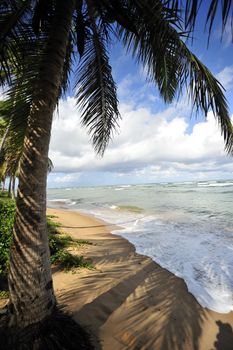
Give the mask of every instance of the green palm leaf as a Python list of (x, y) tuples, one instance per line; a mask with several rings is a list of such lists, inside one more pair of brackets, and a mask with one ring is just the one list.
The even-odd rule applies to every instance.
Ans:
[[(136, 57), (138, 61), (148, 68), (148, 78), (158, 86), (161, 95), (166, 102), (171, 102), (177, 94), (180, 94), (183, 88), (188, 89), (190, 97), (194, 107), (198, 110), (200, 109), (206, 114), (211, 108), (220, 125), (222, 133), (224, 137), (227, 152), (232, 152), (233, 145), (232, 126), (228, 111), (228, 109), (222, 86), (209, 71), (188, 48), (182, 40), (186, 34), (182, 32), (178, 33), (173, 24), (174, 18), (174, 13), (167, 12), (166, 8), (162, 6), (160, 2), (151, 1), (143, 2), (139, 0), (135, 2), (134, 12), (138, 30), (138, 36), (122, 28), (119, 29), (119, 34), (128, 50)], [(154, 8), (151, 4), (154, 3)]]
[(103, 154), (104, 151), (112, 135), (113, 130), (117, 127), (117, 122), (119, 118), (118, 103), (116, 92), (116, 86), (111, 73), (111, 69), (106, 48), (106, 41), (103, 33), (94, 25), (86, 43), (86, 48), (84, 53), (77, 73), (78, 77), (77, 86), (77, 91), (76, 96), (78, 105), (81, 109), (82, 113), (81, 114), (82, 123), (88, 128), (92, 138), (94, 147), (97, 153)]
[(201, 7), (201, 6), (205, 4), (205, 8), (207, 8), (206, 17), (206, 27), (208, 27), (209, 34), (208, 41), (212, 31), (214, 21), (219, 10), (221, 14), (222, 26), (222, 34), (226, 27), (227, 23), (231, 24), (232, 34), (232, 40), (233, 38), (233, 4), (232, 0), (211, 0), (207, 1), (199, 0), (188, 0), (184, 2), (180, 0), (170, 0), (168, 1), (164, 0), (164, 3), (167, 3), (171, 7), (176, 7), (180, 12), (184, 8), (185, 14), (184, 18), (185, 22), (185, 26), (192, 32), (194, 29), (196, 24), (196, 20)]

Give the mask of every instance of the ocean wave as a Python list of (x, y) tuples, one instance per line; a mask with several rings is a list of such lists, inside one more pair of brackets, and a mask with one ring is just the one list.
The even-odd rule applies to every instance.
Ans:
[(153, 260), (179, 277), (183, 278), (186, 283), (189, 290), (203, 307), (207, 307), (217, 312), (227, 313), (233, 310), (233, 277), (231, 271), (233, 263), (232, 244), (228, 243), (233, 241), (233, 234), (225, 231), (219, 232), (219, 228), (214, 225), (211, 228), (208, 221), (200, 222), (179, 222), (168, 220), (162, 220), (155, 215), (144, 215), (137, 213), (123, 211), (119, 216), (119, 210), (105, 211), (100, 210), (92, 213), (108, 222), (118, 224), (123, 229), (114, 231), (113, 233), (120, 235), (129, 240), (135, 247), (138, 253), (151, 257)]
[(72, 206), (76, 204), (77, 202), (73, 200), (69, 199), (50, 199), (49, 201), (48, 199), (48, 204), (54, 206), (58, 207), (63, 206), (61, 207), (68, 206)]
[[(231, 273), (233, 259), (231, 247), (224, 242), (224, 233), (218, 237), (210, 233), (199, 232), (198, 226), (194, 227), (188, 232), (186, 225), (183, 229), (181, 224), (172, 224), (162, 225), (157, 222), (151, 222), (146, 225), (142, 225), (143, 219), (138, 224), (135, 230), (131, 227), (129, 231), (127, 227), (122, 231), (116, 232), (126, 238), (134, 244), (138, 253), (149, 256), (156, 262), (176, 275), (184, 279), (189, 290), (203, 307), (207, 307), (218, 312), (227, 313), (233, 310), (233, 277)], [(216, 258), (218, 262), (216, 265)]]
[(123, 236), (134, 244), (138, 253), (150, 256), (152, 259), (178, 276), (184, 279), (189, 290), (202, 305), (219, 312), (228, 312), (233, 309), (233, 276), (232, 272), (233, 260), (233, 208), (232, 204), (233, 180), (227, 181), (201, 181), (188, 184), (158, 184), (138, 185), (127, 188), (120, 186), (88, 188), (84, 189), (74, 189), (70, 199), (65, 199), (69, 193), (64, 190), (53, 190), (49, 191), (52, 198), (48, 205), (70, 209), (77, 209), (81, 211), (90, 213), (110, 223), (122, 227), (121, 231), (113, 232)]
[(233, 182), (220, 182), (222, 183), (215, 182), (211, 183), (213, 182), (206, 182), (204, 183), (201, 182), (197, 183), (197, 186), (200, 187), (224, 187), (233, 186)]

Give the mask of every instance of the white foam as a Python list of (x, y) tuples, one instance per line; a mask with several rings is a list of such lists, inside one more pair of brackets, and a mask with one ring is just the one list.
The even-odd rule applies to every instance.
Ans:
[(49, 202), (65, 202), (68, 200), (66, 199), (49, 199)]
[(208, 182), (204, 183), (202, 182), (197, 184), (199, 188), (200, 187), (224, 187), (233, 186), (233, 182), (226, 182), (222, 183), (212, 182)]
[(75, 205), (76, 203), (77, 202), (70, 200), (72, 199), (49, 199), (51, 200), (47, 201), (53, 205), (54, 204), (59, 206), (60, 204), (65, 205)]
[(115, 205), (111, 205), (110, 208), (110, 209), (114, 209), (113, 210), (120, 208), (119, 207)]
[(176, 275), (184, 279), (187, 285), (188, 289), (196, 298), (201, 305), (217, 312), (227, 313), (233, 310), (233, 275), (232, 271), (233, 261), (233, 232), (213, 232), (215, 229), (215, 225), (206, 227), (206, 223), (191, 222), (186, 223), (162, 220), (154, 216), (144, 216), (141, 214), (123, 213), (117, 214), (116, 211), (99, 210), (93, 212), (96, 216), (101, 217), (105, 220), (119, 225), (124, 229), (115, 231), (113, 233), (120, 235), (127, 239), (134, 244), (138, 253), (149, 256), (156, 262)]

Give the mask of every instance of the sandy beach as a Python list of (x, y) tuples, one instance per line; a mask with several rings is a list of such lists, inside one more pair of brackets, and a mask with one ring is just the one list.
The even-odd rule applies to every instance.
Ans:
[(132, 349), (151, 350), (233, 350), (233, 312), (222, 314), (201, 307), (194, 297), (188, 291), (184, 281), (158, 265), (149, 258), (136, 253), (133, 245), (123, 238), (111, 234), (112, 227), (93, 217), (65, 210), (49, 209), (48, 214), (57, 216), (56, 220), (62, 224), (62, 229), (73, 237), (90, 241), (94, 244), (81, 247), (77, 253), (91, 260), (95, 266), (96, 270), (87, 270), (83, 269), (74, 274), (61, 272), (54, 270), (53, 276), (58, 302), (71, 312), (74, 318), (78, 322), (90, 332), (97, 349), (114, 350)]

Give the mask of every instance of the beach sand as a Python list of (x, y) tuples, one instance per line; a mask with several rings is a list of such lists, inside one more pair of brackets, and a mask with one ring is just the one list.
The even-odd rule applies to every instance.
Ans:
[(83, 269), (74, 274), (61, 272), (55, 270), (53, 274), (55, 288), (58, 302), (71, 312), (75, 320), (91, 333), (97, 349), (112, 350), (135, 349), (146, 350), (233, 350), (233, 312), (226, 314), (220, 314), (200, 306), (192, 294), (188, 292), (185, 282), (157, 264), (147, 257), (137, 254), (133, 245), (119, 236), (110, 233), (114, 228), (95, 218), (74, 212), (63, 210), (49, 209), (47, 213), (57, 216), (56, 220), (62, 224), (62, 229), (75, 238), (90, 240), (94, 245), (86, 245), (79, 249), (78, 253), (92, 260), (96, 268), (95, 270), (87, 270)]

